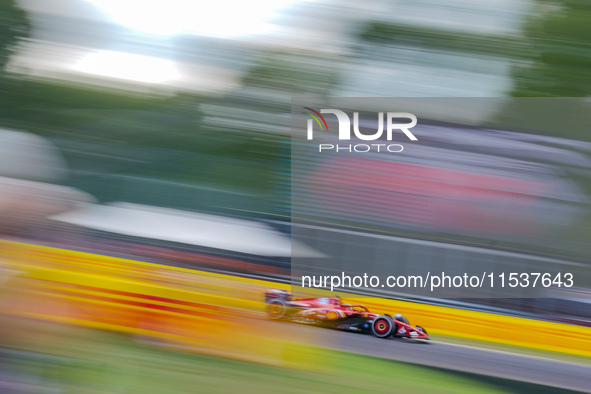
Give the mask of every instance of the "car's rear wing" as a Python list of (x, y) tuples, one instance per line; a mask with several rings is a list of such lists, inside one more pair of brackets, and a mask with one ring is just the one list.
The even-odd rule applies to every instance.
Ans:
[(271, 300), (276, 299), (280, 299), (286, 301), (290, 301), (292, 298), (292, 294), (285, 290), (274, 289), (272, 289), (265, 292), (265, 303), (269, 303)]

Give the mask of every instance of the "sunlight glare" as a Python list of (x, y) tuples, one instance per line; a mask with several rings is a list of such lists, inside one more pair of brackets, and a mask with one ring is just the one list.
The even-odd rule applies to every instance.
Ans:
[(276, 15), (277, 11), (299, 0), (254, 0), (248, 1), (232, 0), (89, 0), (98, 6), (110, 15), (115, 22), (141, 32), (158, 35), (173, 35), (183, 33), (224, 37), (264, 33), (272, 27), (267, 21)]
[(122, 79), (131, 81), (155, 84), (164, 83), (179, 78), (179, 75), (175, 67), (173, 62), (163, 59), (120, 52), (106, 51), (98, 51), (87, 56), (80, 62), (74, 66), (75, 71), (106, 77)]

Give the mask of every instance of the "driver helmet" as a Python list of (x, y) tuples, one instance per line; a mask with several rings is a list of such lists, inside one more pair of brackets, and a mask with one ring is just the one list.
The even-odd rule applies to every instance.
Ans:
[(394, 319), (394, 320), (407, 324), (409, 324), (409, 322), (403, 315), (399, 314), (395, 314)]

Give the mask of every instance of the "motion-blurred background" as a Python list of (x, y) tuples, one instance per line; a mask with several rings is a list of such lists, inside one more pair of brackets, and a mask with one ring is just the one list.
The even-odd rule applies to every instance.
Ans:
[[(540, 261), (577, 271), (583, 280), (568, 291), (552, 288), (536, 299), (490, 298), (419, 299), (402, 293), (404, 300), (586, 326), (591, 325), (591, 294), (586, 287), (591, 235), (591, 114), (591, 4), (584, 0), (408, 0), (287, 0), (219, 1), (183, 0), (0, 0), (0, 226), (5, 297), (7, 334), (32, 332), (4, 343), (4, 364), (17, 367), (1, 376), (7, 391), (35, 392), (40, 387), (85, 387), (83, 375), (88, 369), (112, 377), (104, 359), (62, 368), (75, 378), (42, 377), (46, 362), (26, 352), (53, 354), (51, 350), (19, 346), (44, 326), (15, 318), (47, 320), (37, 298), (51, 294), (64, 319), (52, 322), (66, 331), (77, 327), (151, 337), (165, 325), (198, 332), (191, 324), (141, 314), (152, 307), (135, 304), (132, 309), (102, 309), (134, 296), (117, 293), (118, 301), (93, 298), (98, 288), (192, 302), (229, 308), (220, 315), (249, 319), (263, 284), (212, 282), (205, 272), (290, 283), (293, 234), (302, 234), (295, 257), (314, 258), (331, 254), (353, 266), (365, 258), (346, 252), (342, 245), (359, 243), (371, 248), (363, 237), (377, 234), (398, 237), (396, 243), (375, 245), (375, 249), (407, 250), (405, 259), (392, 263), (392, 269), (427, 261), (426, 267), (436, 267), (442, 254), (464, 266), (476, 260), (487, 271), (506, 267), (506, 252), (513, 252), (511, 266), (518, 272), (532, 271)], [(324, 161), (308, 156), (292, 185), (291, 97), (310, 97), (330, 104), (330, 97), (474, 97), (474, 107), (451, 111), (436, 102), (422, 113), (417, 135), (426, 143), (408, 155), (348, 155)], [(161, 267), (151, 276), (125, 273), (106, 263), (95, 269), (87, 257), (58, 257), (23, 247), (24, 243), (201, 270), (182, 279)], [(95, 392), (124, 392), (138, 383), (132, 377), (150, 370), (145, 364), (120, 375), (121, 382)], [(119, 338), (97, 338), (85, 331), (77, 338), (90, 349), (103, 341), (120, 350)], [(201, 354), (228, 355), (209, 345), (225, 339), (206, 337), (196, 346)], [(182, 288), (189, 293), (149, 292), (147, 283)], [(320, 227), (315, 233), (293, 231), (291, 214), (299, 216), (296, 225)], [(253, 362), (254, 349), (236, 349), (237, 358)], [(291, 200), (293, 191), (307, 194), (293, 213)], [(213, 290), (247, 303), (207, 298)], [(132, 277), (145, 284), (128, 289), (121, 278)], [(376, 162), (382, 170), (372, 178), (363, 175)], [(568, 97), (577, 99), (526, 101), (520, 98)], [(71, 355), (63, 355), (53, 364), (71, 365)], [(353, 239), (333, 234), (345, 230), (360, 234)], [(264, 362), (284, 357), (267, 354), (254, 362)], [(88, 297), (63, 295), (73, 287)], [(324, 183), (330, 177), (340, 180), (338, 186)], [(400, 195), (414, 195), (411, 205)], [(231, 368), (220, 363), (214, 373)], [(334, 243), (324, 250), (322, 238)], [(139, 353), (128, 357), (151, 358)]]

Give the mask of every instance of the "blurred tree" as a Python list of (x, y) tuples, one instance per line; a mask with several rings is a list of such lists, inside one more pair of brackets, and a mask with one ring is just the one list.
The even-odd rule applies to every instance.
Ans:
[(361, 51), (365, 43), (390, 46), (411, 46), (424, 50), (442, 52), (446, 51), (452, 53), (465, 53), (469, 55), (479, 54), (510, 58), (520, 57), (523, 49), (522, 44), (518, 38), (503, 35), (485, 34), (476, 32), (452, 31), (444, 29), (400, 24), (380, 21), (369, 21), (362, 26), (357, 35), (358, 40), (356, 50)]
[(0, 74), (4, 79), (6, 71), (5, 68), (11, 55), (14, 51), (19, 41), (30, 36), (31, 27), (25, 11), (19, 7), (15, 0), (0, 0)]
[(286, 93), (288, 97), (295, 95), (328, 96), (337, 85), (338, 81), (338, 72), (333, 58), (321, 55), (311, 54), (279, 52), (281, 53), (270, 53), (259, 60), (246, 74), (243, 79), (243, 84), (247, 87), (268, 89), (280, 93)]
[[(514, 85), (511, 96), (517, 98), (506, 103), (485, 126), (495, 128), (511, 128), (533, 133), (550, 135), (591, 142), (591, 133), (587, 132), (591, 116), (589, 100), (565, 98), (591, 97), (591, 8), (591, 2), (584, 0), (538, 0), (536, 9), (524, 27), (524, 49), (515, 63), (512, 74)], [(529, 96), (528, 100), (516, 99)]]
[(591, 2), (587, 0), (541, 0), (538, 4), (538, 12), (533, 15), (525, 27), (525, 36), (529, 49), (525, 53), (524, 62), (516, 65), (513, 73), (515, 85), (511, 95), (517, 97), (585, 97), (591, 95), (591, 33)]

